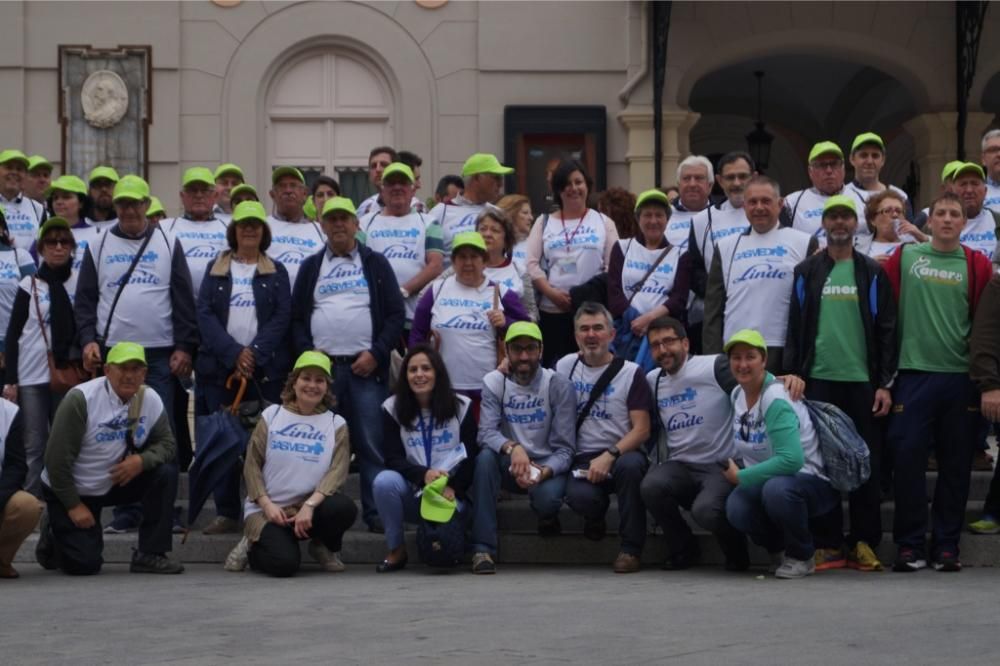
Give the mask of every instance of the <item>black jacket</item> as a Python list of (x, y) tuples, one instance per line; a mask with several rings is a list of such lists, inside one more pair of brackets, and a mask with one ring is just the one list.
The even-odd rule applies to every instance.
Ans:
[[(858, 300), (866, 345), (870, 381), (875, 388), (887, 388), (892, 382), (898, 363), (898, 348), (896, 331), (897, 309), (889, 278), (879, 263), (855, 250), (853, 254), (855, 280), (858, 288)], [(812, 255), (795, 267), (786, 341), (783, 354), (784, 370), (807, 379), (813, 364), (822, 289), (835, 263), (826, 250)]]

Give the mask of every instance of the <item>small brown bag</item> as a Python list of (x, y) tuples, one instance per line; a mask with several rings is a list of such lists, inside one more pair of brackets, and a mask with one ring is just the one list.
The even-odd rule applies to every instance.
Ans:
[(81, 361), (70, 361), (62, 368), (58, 367), (52, 353), (41, 311), (35, 276), (32, 278), (32, 293), (41, 332), (46, 347), (50, 376), (50, 389), (56, 393), (64, 393), (70, 389), (90, 379), (89, 375), (84, 369)]

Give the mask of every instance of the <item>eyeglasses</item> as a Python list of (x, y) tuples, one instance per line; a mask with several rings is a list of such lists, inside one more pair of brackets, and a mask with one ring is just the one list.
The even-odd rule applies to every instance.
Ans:
[(843, 167), (843, 160), (833, 160), (834, 161), (811, 162), (810, 167), (819, 171), (834, 170)]
[(728, 182), (743, 181), (751, 179), (751, 174), (747, 172), (743, 172), (741, 173), (733, 173), (721, 175), (722, 180)]
[(510, 345), (509, 350), (512, 355), (518, 355), (536, 353), (540, 350), (540, 345), (536, 344), (528, 344), (526, 345)]
[(43, 245), (52, 247), (59, 246), (65, 246), (70, 247), (74, 244), (74, 240), (69, 238), (47, 238), (42, 241)]
[(983, 153), (989, 155), (1000, 153), (1000, 146), (989, 146), (983, 150)]
[(877, 215), (891, 215), (895, 217), (899, 217), (904, 214), (904, 210), (900, 207), (891, 207), (887, 208), (883, 208), (876, 211)]
[(654, 342), (650, 342), (649, 345), (653, 349), (672, 346), (680, 342), (684, 338), (674, 337), (667, 337)]

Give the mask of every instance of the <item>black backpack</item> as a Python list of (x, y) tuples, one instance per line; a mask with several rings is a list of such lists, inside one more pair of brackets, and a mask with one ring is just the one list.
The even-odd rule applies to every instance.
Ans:
[(463, 516), (457, 510), (447, 523), (441, 523), (420, 519), (418, 526), (416, 539), (419, 556), (422, 562), (428, 566), (439, 568), (453, 568), (461, 563), (464, 555), (465, 545), (465, 526)]

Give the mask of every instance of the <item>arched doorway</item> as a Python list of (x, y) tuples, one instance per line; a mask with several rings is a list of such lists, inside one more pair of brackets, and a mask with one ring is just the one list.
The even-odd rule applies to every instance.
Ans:
[(340, 182), (344, 194), (358, 203), (370, 193), (366, 167), (370, 148), (380, 145), (394, 145), (394, 103), (392, 90), (382, 73), (359, 55), (347, 50), (324, 48), (309, 51), (291, 59), (276, 71), (266, 95), (266, 141), (269, 166), (294, 165), (302, 170), (310, 184), (320, 174), (330, 175)]

